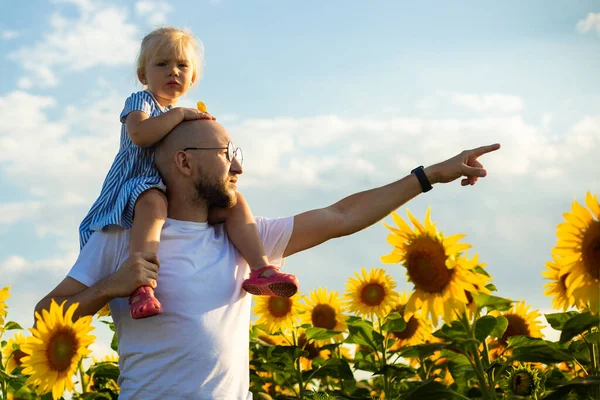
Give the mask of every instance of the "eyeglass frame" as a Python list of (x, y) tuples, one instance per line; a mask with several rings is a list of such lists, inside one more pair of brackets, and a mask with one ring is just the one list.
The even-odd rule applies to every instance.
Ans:
[(234, 145), (232, 141), (229, 141), (227, 147), (215, 147), (211, 148), (199, 147), (188, 147), (183, 149), (183, 151), (196, 150), (227, 150), (227, 158), (230, 163), (232, 163), (234, 158), (242, 165), (243, 163), (243, 154), (242, 149), (238, 147), (234, 148)]

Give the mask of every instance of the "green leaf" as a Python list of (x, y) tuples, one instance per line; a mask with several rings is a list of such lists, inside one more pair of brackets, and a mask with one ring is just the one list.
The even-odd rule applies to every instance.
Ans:
[(497, 287), (494, 284), (490, 283), (485, 286), (489, 291), (494, 292), (498, 291)]
[(108, 393), (104, 392), (87, 392), (85, 393), (79, 394), (76, 398), (76, 399), (89, 400), (98, 400), (103, 399), (112, 400), (112, 396)]
[(323, 364), (319, 366), (314, 373), (313, 377), (332, 377), (338, 379), (353, 379), (354, 376), (350, 367), (347, 361), (337, 358), (331, 358), (326, 360)]
[(546, 314), (544, 315), (546, 319), (553, 329), (557, 330), (562, 331), (564, 324), (570, 319), (576, 315), (579, 315), (580, 313), (576, 311), (570, 311), (568, 312)]
[[(568, 398), (568, 395), (574, 390), (580, 394), (588, 393), (592, 390), (597, 389), (600, 385), (600, 376), (588, 376), (583, 378), (576, 378), (565, 384), (557, 387), (554, 391), (542, 398), (542, 400), (562, 400)], [(576, 398), (580, 398), (579, 396)]]
[(0, 343), (0, 347), (3, 348), (6, 346), (7, 342), (6, 340), (2, 340)]
[(113, 334), (113, 336), (111, 342), (111, 349), (112, 349), (117, 352), (118, 352), (118, 339), (115, 331)]
[(453, 391), (449, 390), (447, 387), (440, 383), (435, 381), (425, 381), (425, 383), (406, 395), (403, 399), (408, 400), (434, 400), (453, 399)]
[(483, 275), (489, 277), (491, 277), (489, 273), (483, 268), (481, 266), (477, 266), (472, 270), (475, 272)]
[(389, 378), (394, 379), (401, 380), (409, 378), (414, 378), (416, 371), (408, 366), (400, 365), (386, 364), (385, 366), (374, 373), (373, 375), (383, 375)]
[(400, 318), (388, 319), (382, 326), (382, 330), (386, 331), (387, 332), (402, 332), (406, 328), (406, 324), (405, 320), (401, 317)]
[(475, 336), (478, 341), (482, 342), (489, 336), (496, 326), (497, 322), (495, 316), (484, 316), (476, 320), (475, 325)]
[(508, 326), (508, 321), (506, 317), (502, 316), (498, 316), (497, 318), (496, 316), (496, 325), (492, 331), (489, 335), (490, 336), (497, 338), (501, 338), (505, 332)]
[(591, 343), (593, 343), (599, 346), (600, 346), (600, 332), (590, 332), (585, 335), (586, 340)]
[(573, 360), (573, 356), (569, 352), (564, 345), (535, 338), (524, 336), (513, 336), (508, 339), (508, 348), (512, 349), (512, 358), (517, 361), (526, 362), (541, 362), (547, 364), (551, 364), (560, 362)]
[(459, 387), (466, 387), (468, 382), (475, 374), (471, 363), (467, 357), (461, 354), (456, 353), (452, 351), (444, 349), (441, 353), (442, 358), (448, 359), (447, 366), (453, 378)]
[(441, 329), (433, 333), (434, 336), (440, 338), (448, 340), (459, 339), (469, 339), (469, 336), (465, 330), (462, 324), (457, 321), (453, 321), (450, 325), (445, 324)]
[(489, 312), (490, 310), (506, 311), (512, 307), (512, 301), (508, 299), (503, 298), (486, 294), (481, 292), (479, 292), (473, 296), (473, 298), (479, 308), (487, 308)]
[(341, 332), (330, 330), (323, 328), (311, 327), (306, 330), (305, 335), (308, 340), (327, 340), (332, 338)]
[(358, 370), (366, 371), (374, 373), (378, 371), (378, 366), (373, 362), (372, 362), (365, 360), (355, 360), (354, 364), (354, 368)]
[(411, 346), (407, 346), (401, 349), (401, 351), (397, 353), (400, 357), (409, 358), (425, 358), (431, 355), (436, 351), (442, 350), (447, 347), (450, 343), (439, 342), (441, 343), (432, 343), (422, 344)]
[[(345, 339), (345, 343), (352, 343), (368, 347), (375, 352), (378, 348), (377, 344), (377, 340), (372, 325), (364, 321), (355, 321), (348, 325), (349, 336)], [(377, 337), (382, 337), (379, 333)]]
[(589, 312), (584, 313), (580, 314), (574, 316), (564, 323), (560, 339), (561, 344), (570, 340), (574, 337), (600, 324), (600, 316), (594, 315)]
[(108, 362), (100, 362), (92, 365), (86, 372), (89, 376), (93, 375), (96, 379), (104, 379), (117, 381), (119, 377), (120, 371), (118, 366), (116, 363), (107, 361)]
[(6, 323), (4, 329), (7, 330), (22, 330), (23, 328), (17, 323), (13, 321), (10, 321)]

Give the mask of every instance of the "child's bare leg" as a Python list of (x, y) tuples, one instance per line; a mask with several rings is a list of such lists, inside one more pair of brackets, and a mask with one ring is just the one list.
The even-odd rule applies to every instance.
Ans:
[[(252, 271), (251, 278), (244, 283), (244, 289), (253, 294), (268, 294), (289, 297), (296, 293), (298, 286), (298, 281), (293, 275), (280, 273), (270, 264), (256, 226), (255, 220), (247, 203), (242, 195), (238, 193), (236, 205), (228, 210), (215, 211), (212, 219), (218, 218), (219, 214), (224, 217), (227, 234), (240, 253), (248, 263)], [(261, 283), (257, 285), (253, 280), (263, 278)]]
[(165, 194), (161, 191), (157, 189), (150, 189), (143, 192), (137, 199), (134, 210), (134, 218), (130, 234), (130, 254), (138, 252), (157, 253), (160, 240), (161, 231), (167, 216), (167, 200)]
[[(161, 231), (167, 216), (167, 200), (165, 194), (157, 189), (149, 189), (141, 194), (136, 201), (134, 212), (134, 218), (130, 234), (130, 247), (129, 251), (130, 255), (138, 252), (157, 253), (160, 240)], [(137, 289), (130, 297), (130, 313), (133, 319), (147, 318), (162, 312), (162, 307), (160, 303), (154, 296), (154, 289), (149, 286), (144, 286)]]

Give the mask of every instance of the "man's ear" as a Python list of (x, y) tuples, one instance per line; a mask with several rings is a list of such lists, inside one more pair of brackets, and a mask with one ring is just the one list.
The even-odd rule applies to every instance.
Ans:
[(147, 81), (145, 73), (143, 69), (142, 68), (138, 68), (137, 73), (138, 78), (141, 84), (142, 83), (143, 85), (147, 85)]
[(190, 177), (193, 172), (193, 164), (189, 155), (189, 154), (184, 151), (177, 151), (174, 156), (175, 166), (178, 172), (182, 173), (186, 177)]

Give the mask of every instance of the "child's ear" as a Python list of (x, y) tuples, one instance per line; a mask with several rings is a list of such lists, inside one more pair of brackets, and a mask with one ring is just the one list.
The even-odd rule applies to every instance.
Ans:
[(145, 74), (145, 73), (142, 68), (138, 68), (137, 73), (138, 78), (139, 80), (143, 85), (147, 85), (147, 80)]

